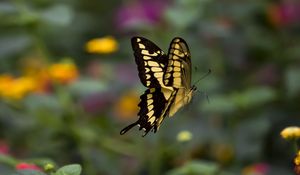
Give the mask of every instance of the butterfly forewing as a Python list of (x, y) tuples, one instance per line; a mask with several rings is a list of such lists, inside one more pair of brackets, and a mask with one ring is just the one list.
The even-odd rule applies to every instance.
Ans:
[(191, 67), (190, 52), (188, 47), (186, 43), (183, 39), (177, 37), (172, 40), (172, 41), (169, 48), (168, 56), (168, 60), (167, 67), (166, 67), (163, 80), (164, 80), (164, 85), (166, 86), (170, 86), (176, 88), (187, 88), (187, 90), (190, 86), (191, 80)]
[(159, 87), (163, 86), (163, 75), (166, 63), (167, 63), (168, 59), (167, 57), (161, 49), (153, 43), (147, 39), (140, 37), (133, 37), (131, 40), (132, 46), (134, 53), (136, 63), (138, 68), (139, 76), (140, 79), (143, 85), (147, 87)]

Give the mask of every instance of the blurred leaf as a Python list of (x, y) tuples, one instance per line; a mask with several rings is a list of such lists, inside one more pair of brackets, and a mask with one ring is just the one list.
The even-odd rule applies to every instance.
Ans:
[(193, 21), (197, 18), (198, 18), (199, 10), (195, 9), (190, 10), (182, 9), (181, 7), (179, 8), (176, 7), (176, 8), (169, 9), (166, 13), (166, 17), (169, 22), (175, 26), (179, 28), (184, 28), (186, 27)]
[(8, 155), (2, 154), (0, 154), (0, 163), (3, 164), (7, 164), (11, 166), (14, 166), (17, 162), (17, 160), (16, 160), (12, 157)]
[(0, 15), (7, 13), (11, 13), (16, 11), (15, 5), (14, 7), (11, 3), (7, 2), (0, 2)]
[(187, 163), (181, 167), (175, 169), (167, 173), (167, 175), (214, 175), (218, 173), (219, 171), (219, 167), (217, 164), (209, 162), (201, 161), (192, 161)]
[(81, 166), (78, 164), (74, 164), (70, 165), (67, 165), (60, 168), (59, 168), (55, 174), (56, 175), (80, 175), (81, 173)]
[(66, 26), (68, 26), (71, 22), (73, 18), (73, 12), (70, 7), (62, 4), (58, 4), (44, 11), (43, 11), (42, 15), (42, 19), (45, 21), (55, 25)]
[(208, 104), (205, 100), (201, 105), (202, 110), (207, 112), (222, 113), (229, 113), (235, 111), (237, 108), (236, 104), (234, 102), (229, 96), (224, 95), (221, 95), (217, 96), (213, 96), (209, 97), (209, 102)]
[(69, 86), (70, 91), (74, 94), (81, 96), (85, 96), (99, 92), (103, 92), (104, 91), (107, 89), (107, 85), (103, 82), (90, 79), (81, 79), (73, 83)]
[(0, 59), (3, 59), (20, 52), (27, 48), (31, 43), (31, 39), (27, 35), (23, 34), (18, 34), (14, 33), (16, 34), (10, 35), (0, 36)]
[(270, 127), (269, 119), (265, 117), (264, 118), (265, 114), (260, 116), (256, 116), (252, 118), (247, 119), (241, 122), (239, 122), (238, 126), (234, 132), (235, 133), (234, 138), (235, 138), (236, 152), (236, 156), (239, 161), (247, 159), (249, 160), (254, 159), (254, 160), (258, 159), (260, 155), (263, 150), (263, 142), (265, 142), (265, 138), (268, 131), (271, 126)]
[(300, 68), (296, 67), (292, 67), (287, 70), (285, 74), (285, 84), (287, 91), (287, 95), (288, 97), (292, 97), (296, 95), (300, 92)]
[(28, 110), (29, 109), (31, 111), (36, 111), (46, 109), (51, 111), (52, 112), (58, 112), (62, 110), (62, 109), (58, 100), (58, 99), (54, 97), (56, 96), (52, 96), (44, 94), (32, 94), (30, 95), (24, 99), (24, 104)]
[(254, 87), (256, 88), (251, 88), (243, 92), (238, 93), (234, 93), (232, 96), (233, 100), (239, 107), (246, 108), (250, 108), (252, 107), (261, 105), (270, 101), (274, 99), (275, 97), (275, 91), (272, 89), (268, 87)]

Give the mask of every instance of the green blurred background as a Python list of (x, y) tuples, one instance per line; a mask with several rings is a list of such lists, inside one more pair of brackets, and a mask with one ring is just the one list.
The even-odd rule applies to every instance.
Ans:
[[(297, 0), (242, 1), (228, 0), (128, 0), (118, 1), (76, 0), (1, 0), (0, 6), (0, 174), (10, 174), (16, 170), (16, 165), (21, 162), (27, 162), (42, 167), (49, 162), (57, 167), (78, 162), (82, 167), (82, 174), (91, 175), (154, 175), (165, 174), (170, 175), (193, 174), (214, 175), (219, 174), (236, 175), (293, 175), (293, 159), (296, 153), (293, 144), (281, 138), (280, 131), (288, 126), (300, 125), (300, 4)], [(128, 124), (137, 120), (137, 105), (140, 96), (146, 88), (140, 83), (130, 42), (132, 36), (142, 36), (149, 39), (166, 51), (172, 38), (176, 36), (184, 38), (189, 45), (192, 57), (193, 70), (192, 81), (196, 81), (210, 69), (212, 73), (196, 85), (200, 91), (193, 98), (192, 102), (181, 110), (171, 119), (166, 119), (157, 134), (149, 133), (145, 138), (141, 137), (142, 133), (136, 127), (125, 135), (119, 135), (119, 131)], [(209, 102), (205, 99), (208, 94)]]

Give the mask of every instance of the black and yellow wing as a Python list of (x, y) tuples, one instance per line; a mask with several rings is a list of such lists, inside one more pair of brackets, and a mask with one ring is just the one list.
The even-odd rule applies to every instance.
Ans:
[(172, 40), (172, 41), (169, 48), (168, 55), (168, 61), (167, 66), (165, 70), (163, 81), (165, 86), (169, 86), (175, 88), (184, 88), (189, 89), (191, 85), (191, 58), (189, 49), (187, 43), (181, 38), (177, 37)]
[[(144, 130), (144, 132), (143, 136), (145, 136), (149, 131), (153, 131), (155, 133), (158, 129), (161, 123), (167, 114), (169, 109), (168, 106), (169, 101), (165, 98), (164, 93), (161, 88), (150, 88), (145, 91), (144, 94), (140, 96), (140, 102), (138, 105), (140, 109), (138, 113), (139, 119), (135, 122), (121, 130), (120, 134), (122, 135), (124, 134), (133, 127), (137, 125), (139, 126), (139, 130)], [(173, 94), (175, 94), (174, 91)]]
[(145, 38), (141, 37), (133, 37), (131, 40), (132, 47), (134, 52), (135, 60), (138, 68), (139, 76), (140, 79), (143, 85), (147, 87), (159, 87), (163, 86), (163, 75), (168, 59), (167, 57), (161, 49), (156, 45), (152, 42)]

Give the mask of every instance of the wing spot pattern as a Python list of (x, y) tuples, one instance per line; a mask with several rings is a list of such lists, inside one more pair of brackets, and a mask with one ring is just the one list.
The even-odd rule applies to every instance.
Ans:
[(154, 106), (153, 105), (149, 105), (148, 108), (149, 111), (153, 109)]
[(176, 55), (172, 55), (172, 57), (174, 60), (178, 60), (180, 58)]
[(153, 99), (150, 99), (147, 101), (148, 105), (149, 105), (153, 103)]
[(162, 77), (163, 75), (163, 73), (161, 72), (158, 72), (154, 73), (154, 76), (157, 77)]
[(155, 117), (154, 116), (152, 117), (148, 120), (152, 125), (155, 121)]
[(145, 82), (147, 83), (147, 87), (148, 86), (152, 83), (149, 81)]
[(161, 72), (163, 70), (159, 67), (153, 67), (150, 69), (154, 72)]
[(173, 69), (173, 67), (169, 66), (171, 67), (167, 67), (167, 72), (171, 72)]
[(174, 71), (180, 72), (181, 69), (178, 67), (174, 67)]
[(153, 97), (153, 95), (151, 94), (147, 94), (147, 99), (149, 99)]
[(147, 74), (146, 75), (146, 79), (150, 79), (151, 77), (151, 75)]
[(174, 66), (178, 67), (182, 66), (181, 65), (179, 61), (174, 61)]
[(143, 56), (144, 60), (151, 60), (152, 58), (148, 56)]
[(139, 43), (138, 45), (140, 49), (145, 49), (146, 48), (144, 44)]
[(175, 77), (180, 77), (181, 73), (179, 72), (174, 72), (173, 75)]
[(142, 50), (141, 53), (145, 55), (152, 56), (158, 56), (158, 53), (156, 53), (150, 54), (148, 50)]
[(147, 115), (148, 115), (149, 118), (153, 116), (154, 112), (152, 109), (151, 111), (149, 111)]
[(170, 78), (171, 77), (171, 73), (166, 73), (165, 76), (165, 78)]
[(182, 85), (181, 84), (181, 79), (179, 77), (175, 77), (174, 80), (174, 84), (178, 86)]
[(145, 73), (147, 73), (151, 70), (149, 68), (145, 68)]
[(156, 62), (152, 61), (148, 61), (149, 66), (159, 67), (159, 64)]
[(181, 57), (184, 57), (185, 56), (184, 53), (183, 53), (179, 50), (175, 50), (173, 53)]

